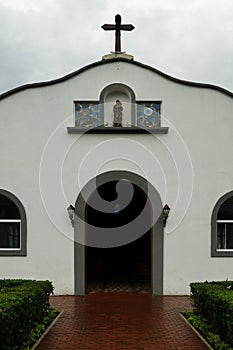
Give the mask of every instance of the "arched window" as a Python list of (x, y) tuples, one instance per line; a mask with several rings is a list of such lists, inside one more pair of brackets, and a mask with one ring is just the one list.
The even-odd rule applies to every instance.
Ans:
[(214, 208), (212, 216), (212, 248), (211, 250), (212, 256), (221, 256), (226, 257), (228, 256), (233, 257), (233, 190), (219, 199)]
[(0, 256), (26, 256), (26, 216), (25, 211), (20, 201), (11, 193), (7, 191), (0, 189)]

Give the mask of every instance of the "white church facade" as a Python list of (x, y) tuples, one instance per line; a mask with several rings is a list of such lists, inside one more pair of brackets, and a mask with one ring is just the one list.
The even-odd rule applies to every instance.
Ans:
[[(233, 279), (233, 164), (232, 159), (233, 137), (233, 93), (216, 86), (182, 81), (136, 61), (129, 55), (115, 53), (62, 78), (53, 81), (26, 85), (0, 95), (0, 137), (1, 143), (0, 162), (1, 166), (0, 187), (0, 278), (19, 278), (48, 279), (54, 282), (56, 294), (86, 294), (91, 283), (97, 280), (103, 284), (113, 277), (119, 281), (124, 280), (136, 286), (146, 281), (152, 294), (189, 294), (189, 283), (195, 281)], [(166, 203), (170, 206), (170, 212), (166, 222), (163, 209)], [(71, 204), (74, 208), (74, 216), (67, 214), (67, 207)], [(120, 110), (113, 112), (117, 99), (121, 106)]]

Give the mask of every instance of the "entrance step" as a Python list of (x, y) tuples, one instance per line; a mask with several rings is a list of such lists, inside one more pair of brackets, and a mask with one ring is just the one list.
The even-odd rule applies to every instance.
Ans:
[(143, 283), (131, 284), (126, 282), (112, 281), (104, 284), (100, 282), (93, 282), (89, 283), (87, 289), (87, 293), (110, 293), (114, 292), (119, 293), (143, 293), (143, 294), (147, 293), (151, 293), (151, 287), (149, 283)]

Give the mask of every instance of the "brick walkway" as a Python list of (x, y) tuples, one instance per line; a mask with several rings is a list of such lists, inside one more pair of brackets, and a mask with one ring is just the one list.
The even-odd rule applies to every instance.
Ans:
[(37, 348), (37, 350), (53, 350), (57, 349), (68, 350), (108, 350), (112, 349), (125, 350), (204, 350), (208, 349), (206, 346), (180, 316), (179, 312), (183, 310), (190, 310), (191, 306), (189, 297), (174, 297), (170, 296), (158, 297), (154, 297), (149, 294), (105, 293), (107, 294), (90, 294), (83, 297), (72, 296), (62, 297), (51, 297), (51, 304), (60, 310), (64, 310), (64, 312)]

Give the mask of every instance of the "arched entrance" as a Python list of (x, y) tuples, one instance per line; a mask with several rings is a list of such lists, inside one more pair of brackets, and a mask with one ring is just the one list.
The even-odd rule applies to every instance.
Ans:
[[(151, 292), (151, 206), (147, 205), (147, 196), (137, 185), (133, 184), (133, 195), (129, 203), (122, 211), (118, 204), (113, 205), (112, 213), (107, 213), (102, 211), (98, 211), (98, 205), (94, 202), (98, 193), (103, 199), (112, 203), (116, 196), (117, 181), (109, 181), (98, 187), (90, 197), (86, 210), (86, 222), (93, 226), (87, 226), (86, 236), (87, 238), (87, 244), (85, 252), (86, 280), (86, 292), (88, 293), (105, 291), (103, 292)], [(117, 228), (123, 225), (127, 225), (138, 217), (141, 214), (140, 220), (148, 223), (148, 230), (142, 235), (131, 242), (124, 244), (124, 240), (122, 245), (115, 247), (110, 244), (115, 242), (109, 242), (109, 247), (105, 248), (88, 246), (88, 235), (96, 235), (95, 227), (104, 227), (109, 235), (112, 228)], [(121, 180), (122, 191), (126, 194), (128, 181)], [(118, 234), (117, 229), (114, 234)]]
[[(76, 214), (75, 221), (75, 242), (74, 246), (75, 268), (75, 295), (84, 295), (94, 282), (105, 288), (116, 283), (120, 288), (121, 284), (136, 291), (144, 288), (151, 290), (152, 294), (163, 295), (163, 234), (162, 203), (159, 195), (152, 185), (139, 175), (125, 171), (111, 171), (100, 175), (88, 182), (84, 187), (78, 197), (76, 202), (75, 209)], [(115, 199), (117, 198), (116, 183), (124, 181), (131, 183), (133, 190), (133, 196), (130, 200), (129, 204), (123, 208), (118, 208)], [(96, 190), (105, 201), (113, 202), (114, 208), (107, 213), (106, 210), (101, 213), (98, 205), (95, 210), (95, 194)], [(101, 237), (97, 245), (93, 244), (96, 238), (96, 227), (100, 226), (104, 228), (104, 233), (102, 238), (101, 233), (97, 237)], [(129, 225), (135, 216), (138, 233), (134, 237), (135, 229)], [(120, 222), (121, 227), (128, 227), (122, 236), (118, 228)], [(142, 208), (145, 208), (143, 218), (139, 214)], [(126, 239), (126, 244), (121, 240), (130, 234)], [(139, 231), (145, 229), (146, 222), (148, 230), (141, 232)], [(93, 228), (93, 232), (90, 226), (91, 224)], [(116, 240), (119, 239), (120, 245)], [(103, 242), (102, 246), (99, 242)]]

